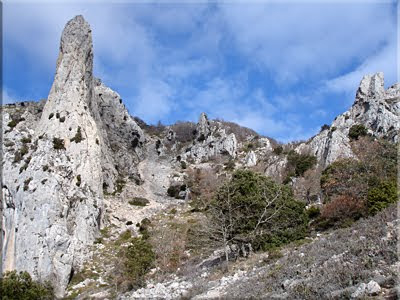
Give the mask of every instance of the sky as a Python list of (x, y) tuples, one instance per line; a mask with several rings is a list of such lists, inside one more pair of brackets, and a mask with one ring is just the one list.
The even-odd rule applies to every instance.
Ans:
[(317, 133), (323, 124), (330, 124), (337, 115), (347, 110), (353, 103), (356, 91), (363, 76), (381, 71), (385, 74), (386, 89), (397, 82), (397, 3), (393, 1), (240, 1), (152, 1), (121, 1), (117, 2), (93, 1), (7, 1), (3, 2), (3, 103), (47, 98), (54, 77), (61, 33), (68, 20), (81, 13), (92, 27), (94, 50), (94, 75), (120, 94), (129, 112), (151, 124), (171, 124), (177, 121), (197, 121), (201, 112), (206, 112), (209, 117), (231, 121), (283, 142), (306, 139)]

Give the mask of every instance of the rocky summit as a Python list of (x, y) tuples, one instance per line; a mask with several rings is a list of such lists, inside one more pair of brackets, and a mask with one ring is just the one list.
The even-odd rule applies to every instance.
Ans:
[[(383, 72), (362, 77), (353, 106), (308, 140), (295, 143), (281, 144), (250, 129), (223, 120), (211, 120), (202, 112), (197, 123), (181, 122), (167, 126), (149, 124), (129, 114), (119, 94), (93, 76), (93, 49), (91, 28), (82, 16), (77, 16), (67, 23), (62, 33), (54, 80), (47, 99), (36, 102), (21, 102), (2, 106), (3, 154), (3, 180), (2, 185), (3, 229), (2, 271), (27, 271), (36, 283), (49, 282), (53, 289), (52, 297), (74, 299), (258, 299), (332, 299), (374, 297), (378, 299), (395, 299), (398, 288), (395, 278), (400, 266), (395, 258), (396, 230), (400, 221), (395, 213), (392, 180), (397, 162), (396, 148), (399, 141), (400, 83), (385, 90)], [(218, 227), (235, 205), (216, 211), (219, 196), (227, 191), (226, 204), (242, 199), (248, 186), (254, 187), (263, 182), (268, 182), (252, 199), (273, 195), (255, 224), (241, 215), (230, 216), (230, 220), (248, 220), (233, 231), (234, 223), (226, 227)], [(298, 230), (284, 231), (285, 237), (266, 238), (265, 232), (274, 231), (286, 215), (274, 219), (275, 213), (283, 211), (291, 199), (289, 219), (298, 219), (294, 207), (301, 207), (307, 229), (297, 236)], [(285, 194), (285, 202), (267, 219), (267, 212)], [(243, 186), (233, 185), (241, 178), (255, 181)], [(256, 212), (241, 204), (239, 211), (247, 211), (247, 217)], [(336, 275), (328, 272), (329, 267), (335, 269)], [(326, 283), (317, 277), (325, 274)], [(288, 221), (286, 228), (294, 225)], [(234, 193), (243, 191), (240, 197)]]

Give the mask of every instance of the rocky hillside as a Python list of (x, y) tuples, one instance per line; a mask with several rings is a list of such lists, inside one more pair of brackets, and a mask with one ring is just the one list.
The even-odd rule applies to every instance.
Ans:
[[(372, 219), (365, 219), (354, 228), (323, 236), (319, 233), (309, 237), (310, 245), (282, 249), (283, 258), (271, 259), (271, 254), (256, 254), (245, 263), (239, 261), (229, 273), (220, 273), (222, 247), (209, 240), (200, 242), (207, 229), (207, 207), (221, 184), (229, 180), (236, 169), (247, 169), (272, 177), (276, 182), (292, 189), (295, 197), (311, 206), (319, 206), (331, 200), (321, 179), (328, 167), (345, 159), (364, 162), (370, 153), (363, 152), (363, 137), (367, 146), (391, 147), (398, 143), (400, 103), (400, 83), (384, 90), (383, 74), (366, 75), (361, 81), (353, 106), (335, 119), (330, 126), (324, 125), (319, 133), (305, 142), (284, 145), (233, 123), (210, 119), (202, 112), (197, 123), (181, 122), (168, 126), (149, 125), (129, 114), (120, 96), (93, 76), (93, 46), (90, 26), (80, 15), (67, 23), (62, 34), (54, 81), (47, 99), (39, 102), (22, 102), (3, 106), (3, 180), (2, 184), (3, 218), (3, 270), (27, 270), (35, 280), (51, 282), (57, 297), (108, 299), (165, 298), (172, 299), (196, 297), (194, 299), (262, 297), (289, 298), (337, 297), (358, 292), (357, 282), (334, 284), (322, 292), (316, 290), (322, 287), (310, 283), (323, 269), (340, 260), (340, 272), (344, 272), (344, 265), (362, 268), (355, 249), (347, 250), (359, 237), (353, 230), (360, 231), (374, 223), (381, 232), (362, 232), (362, 236), (372, 235), (374, 247), (392, 247), (395, 237), (393, 226), (399, 222), (392, 210)], [(131, 237), (145, 249), (144, 237), (150, 241), (155, 253), (156, 267), (141, 275), (145, 280), (136, 286), (124, 270), (123, 258), (129, 252)], [(377, 268), (366, 268), (365, 287), (358, 295), (393, 293), (392, 271), (396, 269), (391, 254), (383, 257)], [(269, 289), (257, 286), (257, 280), (273, 273), (276, 279)], [(231, 247), (231, 256), (237, 259), (252, 253), (251, 247), (237, 250)], [(329, 250), (322, 259), (317, 252), (318, 247)], [(328, 248), (334, 241), (339, 241), (340, 247)], [(384, 287), (378, 290), (367, 278)], [(381, 234), (387, 239), (379, 241)], [(238, 271), (244, 263), (245, 270)], [(347, 236), (338, 239), (335, 235)]]

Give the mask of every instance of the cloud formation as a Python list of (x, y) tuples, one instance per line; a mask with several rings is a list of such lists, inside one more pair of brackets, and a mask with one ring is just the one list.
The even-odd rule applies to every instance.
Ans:
[(84, 5), (76, 2), (35, 4), (27, 2), (4, 3), (4, 37), (5, 87), (15, 92), (15, 98), (43, 98), (47, 96), (53, 77), (60, 35), (65, 23), (75, 15), (82, 14), (92, 26), (95, 58), (95, 75), (120, 94), (131, 112), (148, 122), (155, 123), (159, 120), (168, 124), (180, 119), (195, 121), (203, 110), (214, 118), (218, 117), (250, 127), (262, 133), (284, 141), (306, 138), (315, 133), (323, 123), (330, 123), (336, 114), (344, 111), (352, 103), (355, 90), (363, 75), (383, 70), (390, 85), (396, 81), (396, 3), (372, 1), (368, 2), (308, 3), (290, 2), (284, 3), (259, 1), (250, 3), (210, 2), (183, 4), (161, 3), (111, 3), (87, 1)]

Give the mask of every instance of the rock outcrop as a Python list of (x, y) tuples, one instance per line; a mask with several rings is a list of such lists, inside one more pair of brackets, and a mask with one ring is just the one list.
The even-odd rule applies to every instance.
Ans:
[(204, 112), (200, 116), (196, 129), (196, 135), (192, 146), (186, 148), (181, 158), (190, 159), (197, 163), (208, 160), (212, 158), (217, 158), (223, 156), (228, 156), (232, 158), (236, 158), (237, 152), (238, 144), (234, 133), (227, 134), (222, 125), (217, 122), (211, 123)]
[(68, 22), (62, 34), (55, 78), (47, 100), (37, 103), (25, 103), (7, 106), (3, 114), (4, 146), (3, 169), (6, 175), (3, 179), (4, 234), (3, 261), (3, 270), (14, 269), (27, 271), (35, 278), (42, 280), (50, 280), (56, 288), (56, 296), (62, 296), (72, 274), (78, 270), (89, 254), (89, 247), (97, 236), (102, 223), (103, 211), (103, 190), (113, 192), (116, 179), (129, 177), (139, 183), (140, 179), (136, 166), (143, 154), (141, 149), (145, 139), (142, 131), (129, 114), (118, 95), (93, 77), (93, 49), (90, 25), (80, 15)]
[[(370, 134), (374, 136), (386, 139), (393, 142), (397, 142), (400, 128), (399, 116), (400, 112), (400, 85), (396, 84), (388, 89), (384, 89), (383, 73), (375, 73), (377, 74), (364, 76), (357, 91), (355, 101), (350, 109), (336, 118), (329, 128), (324, 129), (318, 134), (306, 142), (299, 144), (294, 150), (300, 153), (308, 153), (317, 157), (318, 165), (323, 168), (340, 158), (350, 158), (355, 156), (351, 148), (349, 133), (350, 128), (354, 125), (360, 124), (365, 126)], [(283, 158), (279, 159), (275, 159), (266, 170), (266, 175), (277, 174), (276, 170), (283, 170)]]

